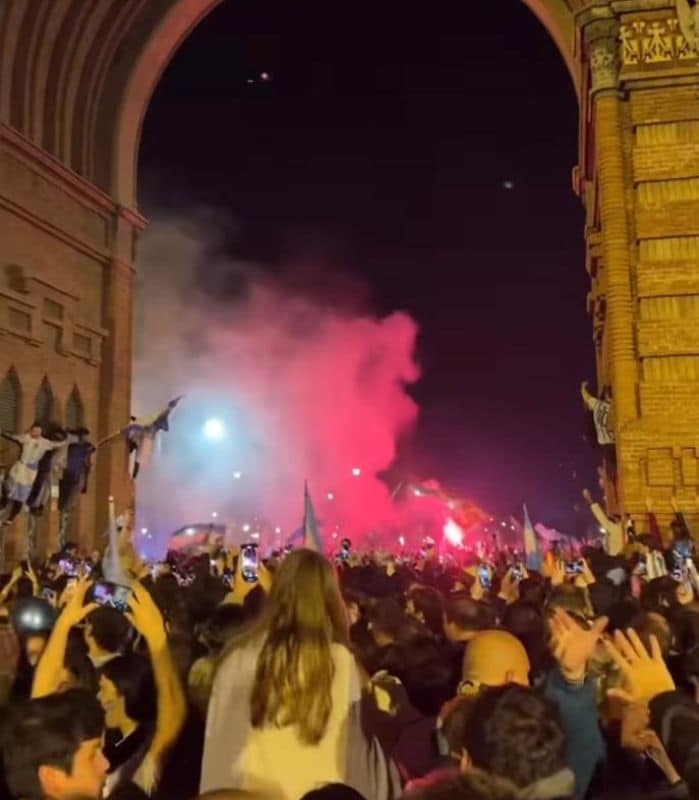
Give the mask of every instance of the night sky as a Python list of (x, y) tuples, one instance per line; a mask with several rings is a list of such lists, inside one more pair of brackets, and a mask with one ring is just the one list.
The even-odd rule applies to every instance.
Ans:
[(325, 0), (228, 0), (193, 32), (165, 72), (146, 117), (141, 154), (140, 209), (148, 215), (167, 205), (183, 210), (203, 205), (225, 210), (240, 228), (230, 244), (231, 255), (261, 263), (272, 272), (281, 264), (311, 262), (329, 271), (352, 272), (371, 286), (373, 307), (381, 313), (404, 308), (420, 323), (419, 356), (424, 376), (413, 392), (422, 409), (418, 429), (401, 450), (400, 468), (454, 485), (494, 512), (510, 514), (526, 499), (535, 518), (575, 531), (588, 524), (587, 511), (573, 512), (583, 485), (594, 485), (595, 454), (583, 438), (587, 431), (578, 391), (581, 379), (594, 379), (590, 324), (584, 308), (588, 282), (584, 267), (582, 206), (571, 190), (571, 170), (577, 159), (577, 106), (571, 80), (554, 45), (537, 19), (518, 0), (491, 0), (464, 11), (464, 4), (438, 0), (429, 5), (357, 0), (351, 4)]

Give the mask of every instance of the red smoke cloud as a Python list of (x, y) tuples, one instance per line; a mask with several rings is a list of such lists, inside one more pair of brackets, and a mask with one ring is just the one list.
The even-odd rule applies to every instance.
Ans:
[[(221, 521), (246, 521), (258, 516), (287, 534), (300, 525), (303, 512), (303, 484), (307, 480), (326, 538), (337, 525), (341, 534), (355, 540), (368, 531), (383, 529), (395, 522), (395, 511), (386, 486), (378, 477), (395, 459), (397, 439), (416, 422), (418, 408), (405, 389), (420, 377), (414, 354), (417, 325), (406, 313), (394, 313), (384, 318), (343, 310), (296, 288), (291, 292), (248, 267), (211, 258), (219, 240), (215, 227), (171, 218), (154, 224), (143, 244), (139, 269), (140, 276), (135, 395), (136, 412), (146, 413), (159, 407), (173, 395), (187, 395), (172, 420), (171, 432), (164, 435), (162, 450), (139, 480), (138, 510), (141, 523), (162, 536), (184, 524), (208, 521), (215, 509)], [(226, 301), (200, 290), (201, 274), (214, 268), (222, 286), (234, 278), (247, 287), (242, 297)], [(212, 416), (224, 421), (227, 437), (215, 444), (202, 436), (203, 422)], [(359, 478), (352, 474), (353, 467), (362, 469)]]

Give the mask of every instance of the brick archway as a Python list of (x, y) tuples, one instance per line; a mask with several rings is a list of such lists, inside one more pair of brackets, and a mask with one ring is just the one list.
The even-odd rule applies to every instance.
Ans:
[[(82, 388), (87, 418), (98, 421), (98, 436), (111, 432), (128, 419), (131, 385), (133, 265), (137, 236), (147, 222), (137, 212), (136, 162), (142, 121), (159, 77), (183, 40), (220, 0), (6, 0), (0, 6), (0, 363), (17, 363), (29, 389), (47, 373), (61, 397), (77, 382)], [(668, 515), (673, 492), (686, 509), (694, 509), (699, 488), (699, 122), (699, 45), (677, 17), (686, 0), (523, 0), (549, 32), (569, 70), (580, 104), (579, 163), (573, 173), (573, 187), (586, 207), (585, 239), (591, 290), (588, 300), (600, 383), (614, 387), (622, 504), (625, 510), (640, 514), (646, 495), (654, 498), (661, 517)], [(130, 495), (123, 454), (116, 446), (100, 456), (96, 491), (82, 509), (82, 526), (93, 531), (103, 525), (107, 507), (95, 499), (113, 494), (124, 503)], [(22, 287), (5, 275), (5, 265), (20, 265)]]

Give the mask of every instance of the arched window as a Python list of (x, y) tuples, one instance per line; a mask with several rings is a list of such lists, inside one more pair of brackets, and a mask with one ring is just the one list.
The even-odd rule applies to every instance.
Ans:
[(35, 422), (45, 428), (52, 422), (54, 411), (54, 396), (47, 378), (44, 378), (36, 396), (35, 405)]
[(4, 431), (17, 433), (20, 432), (21, 418), (21, 387), (18, 376), (14, 368), (10, 368), (0, 383), (0, 429)]
[(84, 427), (84, 406), (77, 386), (74, 386), (66, 404), (65, 425), (66, 429), (76, 429)]

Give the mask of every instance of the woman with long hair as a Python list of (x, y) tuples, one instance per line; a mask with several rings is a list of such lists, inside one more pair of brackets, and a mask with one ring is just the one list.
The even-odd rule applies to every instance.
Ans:
[(258, 622), (229, 645), (217, 671), (209, 704), (202, 772), (201, 792), (237, 788), (264, 794), (267, 800), (295, 800), (321, 784), (342, 782), (377, 800), (389, 799), (397, 788), (396, 772), (390, 769), (375, 741), (367, 741), (360, 730), (359, 711), (361, 692), (359, 674), (348, 644), (347, 615), (332, 566), (319, 554), (308, 549), (291, 552), (276, 573), (265, 608)]

